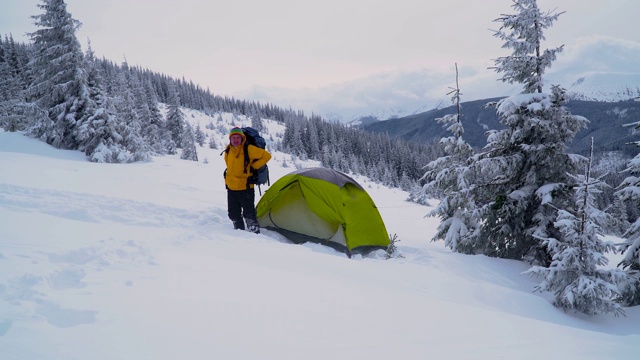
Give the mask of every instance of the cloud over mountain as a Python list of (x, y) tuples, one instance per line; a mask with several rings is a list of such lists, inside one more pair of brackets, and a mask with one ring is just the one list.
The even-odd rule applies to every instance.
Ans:
[(582, 39), (568, 47), (549, 72), (547, 83), (559, 84), (566, 88), (573, 97), (585, 100), (616, 101), (640, 96), (640, 64), (637, 60), (640, 56), (640, 43), (605, 37), (593, 37)]
[[(246, 98), (269, 102), (320, 115), (331, 120), (346, 122), (366, 116), (371, 116), (381, 119), (400, 117), (450, 105), (450, 98), (447, 94), (455, 84), (455, 69), (453, 64), (447, 68), (425, 68), (382, 73), (369, 77), (316, 89), (291, 89), (256, 87), (244, 94)], [(546, 76), (547, 84), (558, 84), (564, 87), (577, 99), (615, 101), (640, 95), (640, 65), (637, 61), (640, 56), (640, 43), (605, 37), (580, 38), (576, 43), (567, 44)], [(462, 94), (463, 102), (518, 93), (522, 88), (518, 85), (506, 84), (497, 80), (499, 76), (491, 69), (492, 61), (485, 63), (459, 64), (459, 84)]]

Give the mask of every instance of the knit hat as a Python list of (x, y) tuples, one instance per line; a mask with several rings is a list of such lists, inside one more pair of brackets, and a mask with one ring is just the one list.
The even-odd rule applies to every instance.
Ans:
[(231, 138), (232, 135), (241, 135), (244, 140), (245, 138), (245, 136), (241, 128), (237, 127), (233, 127), (235, 128), (232, 128), (229, 134), (229, 138)]

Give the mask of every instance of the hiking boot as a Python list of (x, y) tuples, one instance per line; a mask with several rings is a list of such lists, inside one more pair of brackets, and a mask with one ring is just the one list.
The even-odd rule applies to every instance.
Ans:
[(239, 230), (245, 230), (245, 226), (244, 221), (233, 221), (234, 229)]
[(249, 225), (248, 227), (248, 231), (258, 234), (260, 233), (260, 229), (258, 225)]

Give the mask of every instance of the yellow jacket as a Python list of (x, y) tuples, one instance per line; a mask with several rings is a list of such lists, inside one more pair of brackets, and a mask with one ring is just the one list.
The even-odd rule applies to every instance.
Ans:
[(271, 154), (265, 150), (252, 145), (248, 145), (249, 163), (245, 169), (244, 165), (245, 159), (244, 152), (246, 139), (243, 136), (243, 141), (241, 145), (235, 147), (228, 145), (224, 152), (224, 158), (227, 168), (225, 172), (225, 184), (228, 189), (233, 190), (245, 190), (249, 188), (254, 188), (253, 183), (247, 187), (248, 178), (251, 176), (251, 167), (257, 169), (265, 165), (271, 158)]

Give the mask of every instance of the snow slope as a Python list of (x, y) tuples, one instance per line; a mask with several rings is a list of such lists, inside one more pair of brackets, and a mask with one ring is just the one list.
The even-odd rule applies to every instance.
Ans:
[[(50, 359), (408, 359), (539, 359), (549, 357), (568, 359), (634, 358), (640, 351), (640, 308), (626, 309), (627, 317), (599, 316), (591, 318), (558, 310), (550, 304), (549, 294), (532, 293), (536, 280), (520, 274), (529, 267), (526, 263), (450, 253), (442, 244), (430, 242), (438, 220), (424, 217), (430, 208), (405, 202), (406, 193), (358, 178), (378, 205), (389, 233), (397, 234), (402, 257), (384, 261), (382, 254), (351, 258), (320, 245), (294, 245), (269, 230), (260, 235), (233, 230), (227, 215), (220, 149), (198, 148), (201, 162), (180, 160), (178, 156), (154, 157), (153, 162), (122, 165), (89, 163), (80, 152), (59, 150), (18, 133), (0, 132), (0, 355), (3, 360)], [(310, 166), (276, 151), (270, 165), (272, 180), (293, 170), (292, 165)], [(186, 111), (188, 121), (204, 125), (211, 120), (200, 113)], [(270, 122), (268, 132), (276, 138), (283, 128)], [(222, 142), (226, 135), (208, 131)], [(224, 114), (226, 127), (232, 115)]]

